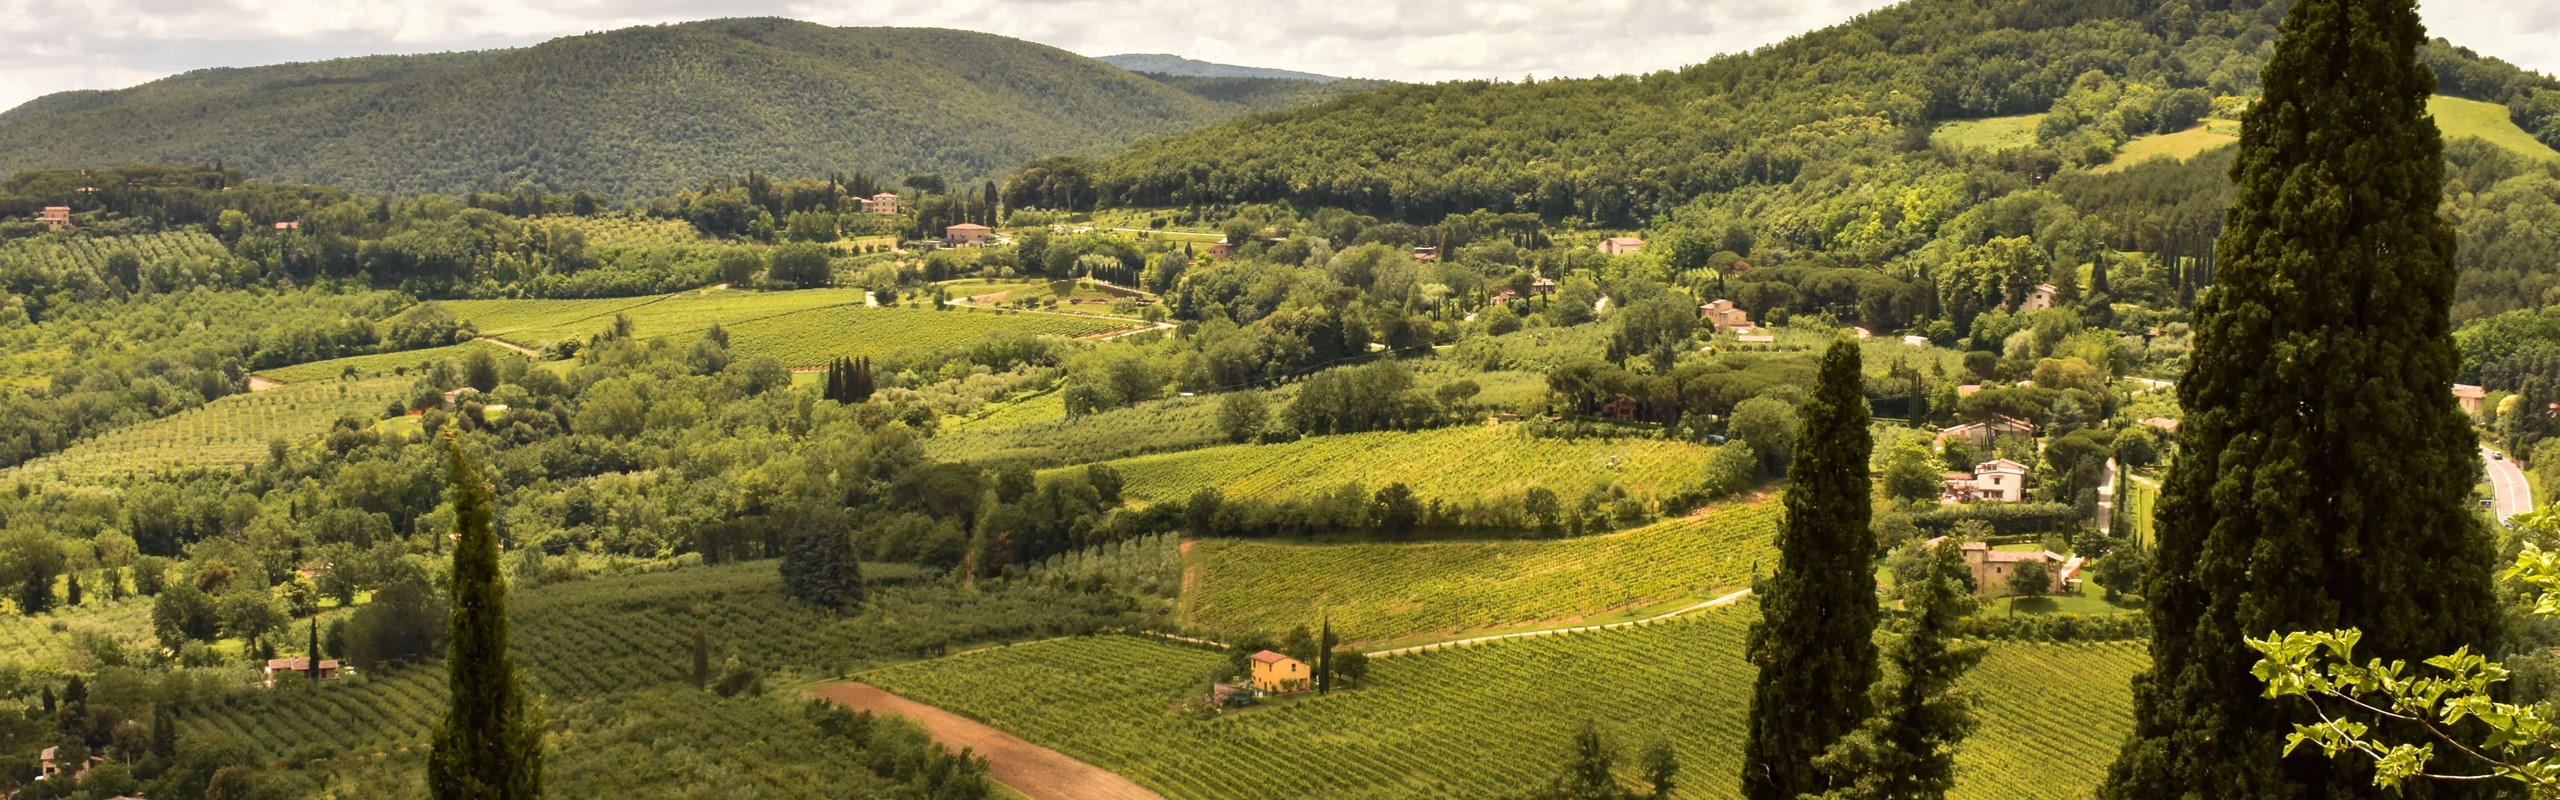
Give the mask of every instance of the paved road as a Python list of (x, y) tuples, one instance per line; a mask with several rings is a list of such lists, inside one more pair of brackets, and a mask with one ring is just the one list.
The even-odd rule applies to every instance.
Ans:
[(2495, 518), (2502, 522), (2514, 515), (2530, 512), (2533, 507), (2530, 486), (2519, 467), (2511, 460), (2496, 456), (2485, 445), (2481, 450), (2483, 461), (2493, 489)]

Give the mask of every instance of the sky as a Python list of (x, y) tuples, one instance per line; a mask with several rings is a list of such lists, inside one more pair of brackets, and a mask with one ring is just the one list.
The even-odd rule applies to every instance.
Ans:
[[(183, 71), (384, 53), (416, 53), (521, 46), (560, 36), (638, 25), (737, 16), (785, 16), (833, 25), (961, 27), (1035, 41), (1090, 55), (1170, 53), (1208, 61), (1407, 81), (1477, 78), (1568, 77), (1653, 72), (1767, 44), (1889, 4), (1889, 0), (1110, 0), (542, 0), (25, 0), (0, 18), (0, 106), (2, 110), (54, 91), (126, 87)], [(2560, 3), (2549, 0), (2420, 0), (2431, 33), (2537, 71), (2560, 74)]]

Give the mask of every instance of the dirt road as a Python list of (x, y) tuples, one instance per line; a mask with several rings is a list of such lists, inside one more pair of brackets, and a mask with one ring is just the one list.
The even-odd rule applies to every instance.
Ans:
[(819, 686), (807, 694), (850, 708), (901, 717), (923, 726), (935, 739), (952, 748), (968, 748), (988, 761), (991, 778), (1036, 800), (1163, 800), (1162, 796), (1116, 774), (1032, 744), (1010, 734), (932, 706), (918, 703), (856, 681)]

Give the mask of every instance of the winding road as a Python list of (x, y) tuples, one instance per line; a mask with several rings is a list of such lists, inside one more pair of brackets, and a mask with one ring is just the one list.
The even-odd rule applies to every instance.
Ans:
[(2493, 508), (2494, 516), (2500, 523), (2517, 514), (2529, 513), (2533, 508), (2530, 486), (2520, 468), (2512, 461), (2483, 445), (2481, 455), (2494, 495)]

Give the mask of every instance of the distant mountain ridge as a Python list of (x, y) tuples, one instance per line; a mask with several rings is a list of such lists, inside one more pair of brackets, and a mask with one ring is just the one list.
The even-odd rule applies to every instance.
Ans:
[(1309, 81), (1324, 83), (1341, 80), (1335, 76), (1281, 69), (1233, 65), (1202, 61), (1171, 54), (1123, 54), (1099, 57), (1095, 59), (1133, 72), (1189, 77), (1222, 78), (1265, 78)]
[(994, 177), (1033, 157), (1108, 152), (1141, 138), (1179, 133), (1252, 111), (1327, 98), (1321, 93), (1266, 91), (1214, 99), (1175, 83), (1134, 74), (1058, 48), (977, 32), (938, 29), (840, 28), (765, 17), (647, 26), (555, 39), (525, 48), (402, 56), (375, 56), (257, 67), (200, 70), (121, 90), (69, 92), (43, 97), (0, 114), (0, 172), (131, 163), (218, 163), (267, 178), (394, 192), (454, 192), (528, 185), (551, 191), (592, 190), (622, 196), (663, 193), (752, 170), (787, 178), (859, 171), (883, 179), (930, 172), (958, 182)]

